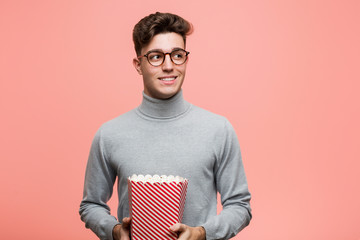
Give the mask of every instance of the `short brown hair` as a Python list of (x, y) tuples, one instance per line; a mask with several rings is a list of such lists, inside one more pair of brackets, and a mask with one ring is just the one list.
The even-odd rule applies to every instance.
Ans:
[(153, 37), (158, 34), (163, 33), (172, 32), (180, 34), (183, 38), (185, 45), (186, 43), (186, 36), (191, 34), (193, 30), (192, 24), (181, 17), (177, 15), (169, 13), (164, 13), (156, 12), (155, 14), (151, 14), (145, 17), (138, 22), (135, 26), (133, 30), (133, 40), (135, 47), (136, 54), (139, 56), (141, 55), (141, 49), (148, 44), (149, 44)]

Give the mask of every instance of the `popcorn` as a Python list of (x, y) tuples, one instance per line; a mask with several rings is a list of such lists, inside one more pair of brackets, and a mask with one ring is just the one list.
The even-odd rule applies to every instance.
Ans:
[(161, 183), (165, 183), (176, 182), (177, 184), (187, 179), (185, 179), (179, 176), (174, 177), (173, 175), (165, 176), (167, 175), (160, 175), (162, 176), (156, 175), (153, 176), (149, 175), (145, 175), (145, 176), (140, 174), (140, 175), (133, 174), (129, 179), (130, 181), (148, 183), (146, 182), (154, 183), (158, 182)]
[(177, 239), (176, 233), (170, 231), (169, 227), (176, 223), (181, 222), (185, 203), (188, 180), (179, 176), (153, 175), (135, 175), (135, 174), (128, 178), (130, 214), (132, 218), (131, 231), (131, 238), (134, 240), (150, 239), (173, 240)]

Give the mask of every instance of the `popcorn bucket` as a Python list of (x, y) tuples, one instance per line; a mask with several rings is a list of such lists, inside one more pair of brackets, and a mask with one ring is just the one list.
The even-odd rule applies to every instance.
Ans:
[(154, 239), (169, 240), (173, 240), (177, 239), (177, 234), (173, 232), (169, 229), (173, 224), (181, 222), (183, 214), (186, 196), (188, 182), (187, 178), (180, 181), (164, 181), (163, 179), (160, 181), (141, 181), (133, 180), (133, 177), (128, 179), (130, 214), (132, 218), (131, 231), (131, 240), (150, 240)]

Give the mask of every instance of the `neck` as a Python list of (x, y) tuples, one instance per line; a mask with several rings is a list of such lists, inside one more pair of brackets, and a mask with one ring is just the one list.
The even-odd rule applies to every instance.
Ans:
[(140, 112), (148, 117), (161, 119), (165, 119), (174, 118), (186, 112), (190, 108), (190, 103), (184, 100), (182, 90), (180, 90), (177, 94), (168, 99), (158, 99), (150, 97), (143, 92), (143, 99), (141, 105), (137, 108)]

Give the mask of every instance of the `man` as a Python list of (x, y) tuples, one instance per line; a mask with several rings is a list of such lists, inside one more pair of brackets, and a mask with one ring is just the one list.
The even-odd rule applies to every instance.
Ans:
[[(192, 25), (177, 15), (165, 13), (155, 13), (144, 18), (134, 27), (133, 36), (137, 58), (133, 59), (134, 67), (142, 77), (144, 85), (143, 100), (139, 107), (116, 118), (102, 125), (95, 135), (91, 148), (85, 178), (84, 195), (80, 208), (81, 219), (102, 239), (129, 239), (130, 224), (127, 185), (127, 178), (134, 174), (142, 174), (177, 175), (188, 179), (189, 183), (182, 224), (178, 223), (170, 227), (171, 231), (178, 232), (180, 240), (191, 239), (229, 239), (249, 224), (251, 217), (250, 196), (244, 171), (237, 137), (231, 125), (225, 118), (197, 107), (184, 100), (181, 88), (185, 77), (188, 55), (186, 48), (186, 35), (191, 34)], [(119, 203), (117, 213), (120, 223), (112, 216), (106, 203), (110, 199), (116, 177), (117, 181)], [(217, 216), (217, 191), (221, 194), (223, 211)]]

